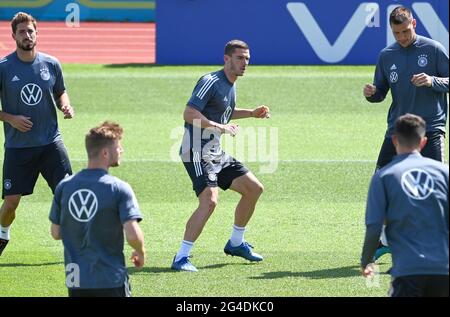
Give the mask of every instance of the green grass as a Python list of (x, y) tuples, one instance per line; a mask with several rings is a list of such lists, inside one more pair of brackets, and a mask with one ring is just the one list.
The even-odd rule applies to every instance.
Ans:
[[(234, 209), (239, 197), (233, 191), (221, 192), (218, 206), (193, 249), (193, 263), (201, 270), (198, 274), (178, 273), (170, 270), (171, 261), (179, 246), (186, 222), (197, 203), (190, 181), (181, 163), (171, 161), (171, 154), (177, 147), (177, 132), (183, 124), (182, 112), (198, 77), (219, 67), (112, 67), (97, 65), (64, 65), (66, 83), (77, 116), (72, 120), (60, 120), (60, 127), (76, 172), (85, 166), (84, 134), (91, 127), (106, 119), (119, 121), (125, 128), (123, 165), (109, 171), (113, 174), (129, 182), (135, 191), (145, 219), (141, 224), (145, 233), (148, 256), (146, 267), (137, 273), (129, 262), (133, 296), (385, 296), (391, 279), (385, 272), (390, 266), (390, 256), (385, 256), (380, 266), (379, 284), (369, 288), (359, 272), (359, 260), (364, 232), (364, 212), (367, 189), (383, 137), (389, 100), (377, 105), (367, 103), (362, 96), (362, 86), (372, 79), (373, 67), (250, 67), (247, 75), (238, 80), (238, 105), (245, 108), (265, 103), (271, 107), (271, 120), (242, 120), (238, 122), (243, 129), (276, 129), (278, 136), (278, 162), (274, 173), (261, 173), (261, 167), (268, 164), (252, 160), (248, 154), (228, 145), (227, 149), (238, 154), (265, 185), (265, 192), (248, 227), (246, 237), (265, 258), (263, 262), (254, 264), (224, 255), (223, 248), (231, 232)], [(33, 195), (22, 198), (11, 232), (12, 238), (0, 261), (0, 296), (66, 296), (62, 244), (50, 238), (48, 216), (52, 194), (41, 177)], [(126, 253), (127, 259), (131, 249), (127, 246)]]

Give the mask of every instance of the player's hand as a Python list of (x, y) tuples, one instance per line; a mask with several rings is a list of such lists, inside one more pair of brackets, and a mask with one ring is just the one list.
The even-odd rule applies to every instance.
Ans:
[(239, 125), (238, 125), (234, 123), (230, 123), (232, 124), (221, 125), (221, 129), (222, 133), (229, 134), (234, 137), (238, 132), (239, 130)]
[(363, 93), (365, 97), (369, 97), (373, 96), (376, 92), (376, 86), (371, 84), (367, 84), (364, 86)]
[(131, 255), (131, 261), (138, 270), (142, 269), (145, 263), (145, 254), (139, 252), (135, 250), (134, 249)]
[(424, 86), (429, 87), (433, 86), (432, 85), (432, 77), (424, 73), (420, 73), (412, 76), (411, 80), (412, 84), (418, 87)]
[(33, 123), (29, 120), (32, 118), (19, 115), (13, 115), (9, 121), (8, 122), (12, 127), (20, 131), (21, 132), (25, 132), (30, 131), (33, 125)]
[(256, 108), (252, 111), (252, 117), (257, 118), (270, 118), (270, 110), (268, 106), (262, 105)]
[(361, 270), (362, 274), (365, 278), (372, 278), (375, 274), (375, 265), (374, 263), (370, 263), (364, 268), (362, 266)]
[(73, 107), (70, 105), (64, 105), (61, 107), (61, 111), (62, 111), (64, 115), (64, 119), (69, 119), (73, 118), (75, 114), (74, 111)]

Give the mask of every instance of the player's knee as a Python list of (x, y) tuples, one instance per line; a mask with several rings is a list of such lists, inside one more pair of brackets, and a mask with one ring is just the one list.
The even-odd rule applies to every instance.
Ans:
[(214, 211), (214, 210), (216, 207), (218, 202), (217, 199), (212, 199), (208, 201), (208, 208), (210, 212)]
[(258, 199), (263, 192), (264, 190), (264, 186), (258, 181), (254, 182), (252, 182), (247, 191), (247, 196), (254, 197), (252, 198)]
[(216, 192), (208, 188), (201, 194), (201, 196), (200, 205), (208, 209), (209, 212), (213, 212), (216, 207), (218, 203), (218, 196)]
[(3, 209), (5, 213), (10, 214), (15, 214), (15, 212), (19, 204), (20, 200), (20, 198), (10, 197), (6, 196), (3, 204), (4, 208)]

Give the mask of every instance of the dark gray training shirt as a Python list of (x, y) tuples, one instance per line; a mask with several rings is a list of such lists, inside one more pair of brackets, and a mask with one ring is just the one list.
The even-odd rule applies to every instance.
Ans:
[(62, 240), (64, 248), (65, 265), (74, 264), (78, 265), (80, 272), (80, 283), (79, 288), (84, 289), (113, 288), (122, 287), (128, 275), (123, 252), (124, 246), (124, 239), (123, 224), (132, 219), (141, 220), (142, 218), (136, 198), (130, 185), (110, 175), (104, 169), (85, 169), (76, 174), (61, 181), (56, 189), (49, 218), (52, 223), (60, 225)]
[(38, 52), (34, 61), (29, 63), (21, 61), (18, 57), (16, 51), (0, 60), (0, 91), (2, 111), (14, 115), (20, 115), (31, 118), (33, 125), (32, 129), (27, 132), (21, 132), (4, 121), (5, 145), (6, 148), (20, 148), (41, 146), (53, 143), (61, 138), (57, 122), (57, 118), (55, 104), (55, 99), (61, 95), (65, 90), (63, 76), (61, 67), (57, 59), (49, 55)]
[[(403, 48), (397, 43), (392, 44), (381, 51), (375, 71), (374, 84), (377, 88), (375, 95), (366, 99), (371, 102), (382, 102), (387, 94), (391, 89), (392, 101), (387, 118), (388, 127), (386, 137), (392, 136), (394, 129), (395, 120), (402, 115), (409, 113), (421, 116), (427, 122), (427, 132), (440, 131), (445, 132), (447, 117), (447, 94), (449, 90), (449, 57), (444, 47), (438, 42), (422, 36), (417, 35), (416, 39), (408, 48)], [(411, 83), (412, 75), (422, 73), (433, 76), (432, 87), (417, 87)]]
[(361, 262), (363, 266), (373, 262), (372, 258), (377, 247), (383, 223), (386, 219), (386, 235), (392, 254), (393, 267), (390, 274), (394, 277), (412, 275), (448, 275), (449, 271), (449, 205), (448, 201), (449, 189), (449, 166), (442, 163), (422, 156), (418, 153), (397, 155), (391, 163), (378, 171), (373, 176), (368, 195), (366, 214), (366, 235)]
[[(229, 81), (222, 68), (222, 70), (207, 74), (200, 78), (195, 87), (191, 97), (187, 104), (200, 112), (209, 120), (222, 124), (228, 124), (230, 120), (236, 104), (236, 92), (235, 85)], [(185, 132), (180, 153), (184, 154), (193, 149), (198, 152), (203, 150), (203, 155), (211, 156), (215, 159), (220, 158), (222, 151), (220, 145), (220, 133), (212, 133), (210, 129), (194, 129), (192, 124), (185, 122)]]

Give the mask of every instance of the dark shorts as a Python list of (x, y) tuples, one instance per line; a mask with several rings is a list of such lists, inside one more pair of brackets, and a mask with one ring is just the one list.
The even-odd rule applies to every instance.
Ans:
[(389, 292), (389, 296), (394, 297), (449, 297), (449, 275), (412, 275), (408, 276), (397, 277), (393, 279), (391, 284), (391, 288)]
[(131, 288), (128, 280), (125, 280), (124, 286), (116, 288), (93, 289), (84, 289), (72, 288), (68, 289), (68, 296), (71, 297), (131, 297)]
[(227, 154), (224, 154), (224, 158), (219, 162), (207, 162), (197, 154), (190, 150), (189, 156), (182, 156), (183, 163), (193, 183), (193, 189), (198, 197), (206, 187), (219, 187), (224, 190), (227, 190), (232, 184), (233, 180), (248, 173), (249, 171), (243, 164)]
[(40, 173), (44, 177), (52, 191), (54, 193), (56, 187), (61, 180), (67, 176), (72, 174), (72, 170), (66, 149), (62, 141), (58, 141), (51, 144), (39, 147), (23, 148), (5, 148), (3, 170), (3, 187), (2, 198), (11, 195), (27, 195), (32, 194), (39, 175)]
[[(444, 162), (444, 150), (445, 146), (444, 141), (445, 136), (444, 132), (437, 131), (435, 132), (430, 132), (426, 133), (427, 142), (424, 148), (422, 149), (421, 154), (426, 157), (439, 161)], [(376, 166), (377, 170), (381, 168), (390, 163), (396, 154), (396, 151), (391, 138), (385, 138), (380, 151)]]

